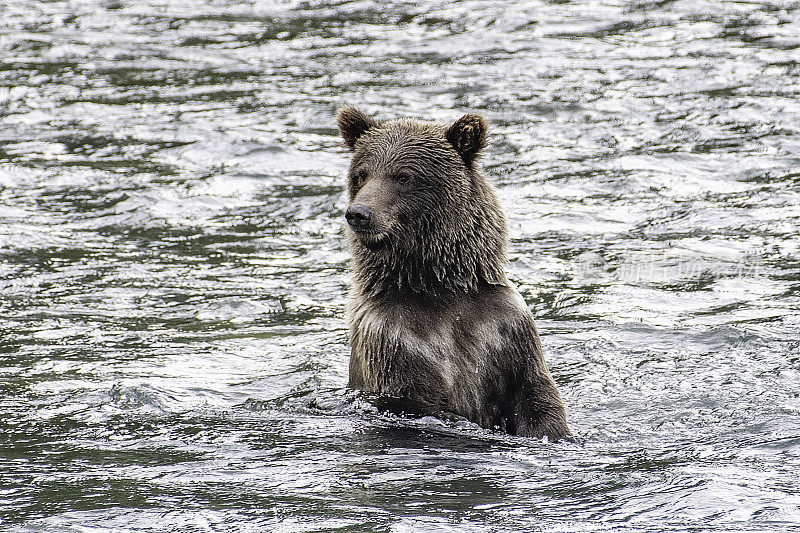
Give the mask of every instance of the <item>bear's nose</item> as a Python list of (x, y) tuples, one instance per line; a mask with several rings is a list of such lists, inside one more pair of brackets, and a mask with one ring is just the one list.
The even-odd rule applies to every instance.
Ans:
[(354, 228), (362, 229), (369, 225), (372, 215), (371, 209), (366, 206), (356, 204), (358, 205), (350, 205), (346, 211), (345, 217), (349, 225)]

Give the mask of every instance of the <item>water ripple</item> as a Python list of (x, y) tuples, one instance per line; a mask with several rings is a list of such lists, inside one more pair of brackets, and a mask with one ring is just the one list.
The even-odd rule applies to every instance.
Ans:
[[(306, 1), (206, 3), (92, 0), (85, 2), (7, 2), (0, 13), (0, 394), (0, 477), (0, 525), (11, 531), (244, 531), (365, 530), (388, 531), (789, 531), (798, 524), (800, 298), (798, 139), (800, 131), (800, 6), (790, 2), (538, 2), (473, 0), (442, 5), (436, 2)], [(510, 274), (536, 315), (547, 356), (580, 442), (551, 444), (496, 434), (467, 423), (379, 411), (386, 400), (345, 390), (348, 351), (344, 307), (349, 278), (341, 226), (347, 158), (332, 117), (343, 104), (356, 104), (385, 118), (404, 115), (450, 122), (468, 110), (486, 115), (492, 136), (484, 162), (508, 214), (511, 229)]]

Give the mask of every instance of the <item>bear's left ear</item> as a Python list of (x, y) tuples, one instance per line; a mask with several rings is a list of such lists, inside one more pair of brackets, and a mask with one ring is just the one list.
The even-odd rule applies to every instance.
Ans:
[(366, 115), (361, 111), (353, 107), (348, 106), (340, 109), (337, 113), (337, 123), (342, 136), (349, 148), (353, 149), (358, 139), (368, 130), (376, 126), (377, 122), (372, 118)]
[(459, 154), (467, 166), (471, 166), (472, 162), (479, 153), (487, 144), (486, 135), (487, 126), (483, 116), (468, 114), (459, 119), (447, 129), (445, 134), (446, 138)]

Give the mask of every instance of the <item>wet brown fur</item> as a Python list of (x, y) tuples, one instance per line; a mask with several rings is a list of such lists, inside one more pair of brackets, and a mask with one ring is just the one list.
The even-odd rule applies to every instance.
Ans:
[(407, 119), (379, 122), (349, 106), (340, 110), (337, 117), (342, 136), (353, 154), (348, 181), (350, 205), (367, 207), (373, 215), (367, 228), (347, 229), (348, 242), (353, 255), (354, 280), (350, 298), (351, 350), (349, 387), (397, 398), (414, 412), (458, 415), (487, 428), (500, 428), (508, 433), (556, 440), (570, 435), (558, 390), (546, 366), (530, 309), (505, 275), (507, 236), (506, 220), (492, 188), (479, 168), (477, 157), (486, 144), (486, 124), (481, 116), (466, 115), (448, 127)]

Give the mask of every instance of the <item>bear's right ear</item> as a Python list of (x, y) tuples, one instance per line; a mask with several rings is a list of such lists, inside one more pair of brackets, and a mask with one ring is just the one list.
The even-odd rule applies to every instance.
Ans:
[(338, 127), (343, 138), (348, 146), (353, 149), (358, 139), (369, 129), (377, 126), (377, 122), (356, 108), (348, 106), (340, 109), (337, 114), (337, 121)]
[(479, 153), (486, 145), (486, 123), (483, 117), (478, 115), (468, 114), (462, 117), (449, 127), (445, 133), (446, 138), (459, 154), (466, 165), (469, 167)]

